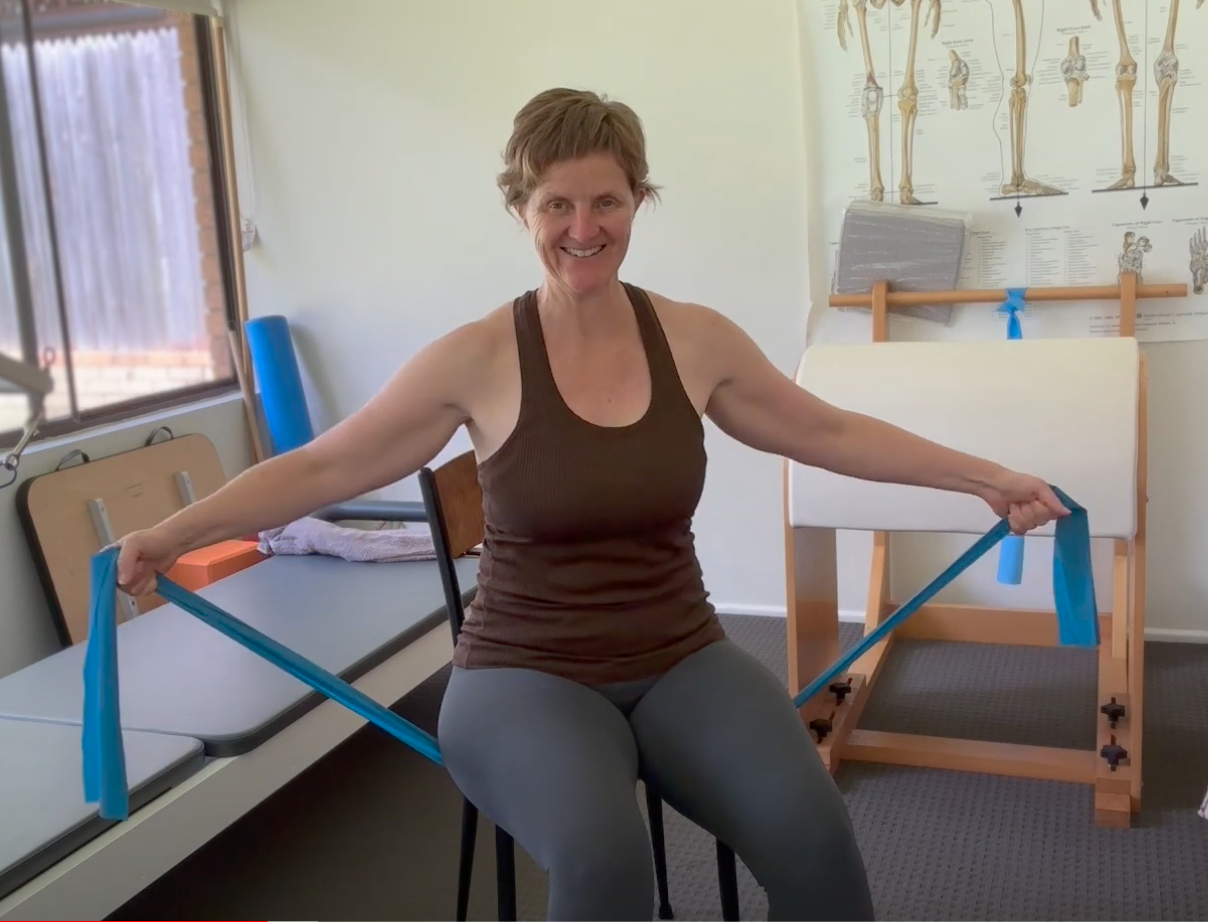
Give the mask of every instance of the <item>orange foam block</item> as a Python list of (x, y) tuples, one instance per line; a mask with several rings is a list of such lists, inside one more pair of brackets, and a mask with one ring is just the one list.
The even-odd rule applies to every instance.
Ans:
[(190, 591), (195, 591), (266, 559), (267, 555), (260, 553), (254, 540), (239, 539), (221, 542), (182, 555), (167, 573), (168, 577)]

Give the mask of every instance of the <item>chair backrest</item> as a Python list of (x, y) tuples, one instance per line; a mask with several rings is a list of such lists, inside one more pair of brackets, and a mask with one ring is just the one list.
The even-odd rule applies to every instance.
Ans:
[(485, 533), (482, 493), (478, 478), (476, 458), (473, 451), (468, 451), (435, 468), (425, 467), (419, 471), (419, 482), (437, 556), (452, 633), (455, 643), (464, 620), (462, 593), (453, 561), (472, 551), (482, 543)]

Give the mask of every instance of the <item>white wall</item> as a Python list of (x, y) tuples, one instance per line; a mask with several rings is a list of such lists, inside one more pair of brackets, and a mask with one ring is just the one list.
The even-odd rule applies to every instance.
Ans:
[[(646, 121), (654, 180), (666, 185), (663, 205), (640, 216), (625, 274), (628, 280), (723, 310), (747, 329), (778, 367), (791, 374), (802, 349), (810, 303), (826, 304), (826, 265), (819, 215), (808, 207), (810, 193), (826, 180), (810, 157), (809, 134), (825, 129), (806, 116), (819, 85), (800, 46), (799, 0), (620, 0), (587, 8), (541, 0), (494, 4), (470, 0), (237, 0), (231, 4), (247, 127), (244, 202), (254, 215), (261, 239), (246, 259), (252, 313), (290, 316), (308, 378), (313, 414), (321, 428), (357, 409), (419, 346), (539, 282), (538, 268), (527, 241), (500, 206), (493, 179), (515, 110), (535, 92), (553, 85), (587, 86), (631, 103)], [(1208, 505), (1208, 489), (1201, 484), (1208, 437), (1187, 413), (1208, 382), (1208, 343), (1145, 346), (1151, 360), (1149, 624), (1171, 637), (1208, 629), (1208, 579), (1196, 564), (1208, 545), (1194, 524)], [(724, 611), (784, 612), (780, 462), (736, 445), (710, 431), (710, 476), (697, 520), (699, 550), (714, 600)], [(1021, 588), (997, 587), (990, 558), (943, 596), (987, 604), (1050, 605), (1046, 547), (1037, 541)], [(918, 588), (952, 559), (961, 541), (915, 538), (895, 543), (894, 582), (900, 598)], [(841, 607), (862, 610), (867, 586), (868, 536), (842, 536)], [(867, 336), (858, 318), (816, 315), (820, 339)], [(387, 495), (416, 498), (415, 484), (405, 482)], [(1102, 548), (1097, 561), (1104, 590), (1107, 560)], [(468, 444), (461, 436), (448, 451), (462, 451)]]
[(94, 460), (139, 447), (156, 427), (167, 424), (177, 436), (202, 432), (214, 443), (228, 478), (247, 466), (251, 457), (242, 403), (237, 395), (208, 400), (181, 411), (154, 414), (92, 430), (81, 436), (38, 442), (23, 455), (19, 469), (22, 478), (9, 489), (0, 490), (0, 622), (0, 678), (50, 654), (60, 647), (16, 508), (16, 492), (21, 481), (53, 470), (68, 453), (79, 448)]

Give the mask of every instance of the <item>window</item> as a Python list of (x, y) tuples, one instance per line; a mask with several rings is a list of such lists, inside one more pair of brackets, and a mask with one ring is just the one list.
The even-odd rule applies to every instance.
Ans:
[[(233, 386), (227, 331), (230, 316), (228, 242), (215, 113), (208, 23), (204, 17), (114, 0), (0, 0), (0, 352), (50, 369), (55, 385), (44, 406), (43, 435), (57, 434)], [(0, 445), (14, 443), (35, 405), (27, 396), (0, 392)]]

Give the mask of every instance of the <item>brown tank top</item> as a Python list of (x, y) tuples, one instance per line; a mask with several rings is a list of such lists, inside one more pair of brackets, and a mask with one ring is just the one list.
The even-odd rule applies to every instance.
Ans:
[(486, 527), (476, 595), (469, 607), (452, 662), (462, 668), (517, 667), (541, 670), (592, 685), (650, 677), (667, 670), (682, 658), (725, 636), (704, 590), (691, 524), (705, 481), (704, 428), (681, 383), (674, 360), (651, 302), (642, 290), (627, 284), (647, 358), (652, 384), (649, 411), (634, 425), (607, 428), (586, 422), (564, 403), (553, 378), (538, 313), (536, 291), (527, 292), (513, 303), (522, 392), (518, 423), (500, 448), (479, 467)]

